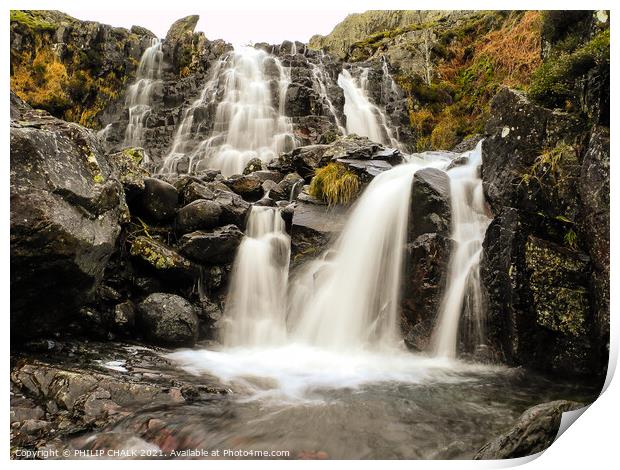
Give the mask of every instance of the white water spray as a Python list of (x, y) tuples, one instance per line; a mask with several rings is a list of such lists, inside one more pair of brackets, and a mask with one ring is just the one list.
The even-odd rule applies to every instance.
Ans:
[[(241, 173), (247, 163), (253, 158), (258, 158), (265, 162), (269, 162), (280, 154), (294, 148), (295, 144), (291, 120), (284, 115), (285, 98), (290, 81), (290, 70), (282, 65), (278, 59), (261, 50), (250, 47), (242, 47), (226, 55), (216, 67), (211, 78), (206, 85), (200, 97), (185, 114), (175, 137), (171, 150), (164, 163), (162, 171), (167, 173), (184, 172), (192, 173), (206, 168), (219, 169), (225, 177)], [(219, 96), (210, 137), (195, 145), (193, 132), (197, 124), (197, 111), (207, 109), (217, 101)], [(186, 171), (180, 171), (179, 162), (188, 158)]]
[(161, 78), (163, 58), (162, 45), (159, 39), (153, 37), (151, 46), (145, 50), (141, 58), (136, 75), (136, 81), (128, 88), (126, 98), (126, 104), (129, 114), (129, 119), (124, 141), (125, 146), (142, 146), (144, 124), (151, 111), (151, 99), (156, 86), (161, 83)]
[(339, 132), (343, 135), (347, 133), (339, 118), (335, 107), (327, 92), (327, 84), (331, 80), (321, 64), (321, 66), (311, 63), (312, 68), (313, 80), (315, 88), (322, 100), (327, 106), (329, 112), (338, 128)]
[(481, 143), (469, 154), (467, 164), (449, 170), (451, 192), (452, 220), (452, 238), (455, 243), (449, 264), (447, 283), (432, 341), (434, 352), (437, 356), (456, 358), (460, 318), (464, 309), (468, 310), (474, 326), (474, 339), (479, 345), (484, 339), (484, 310), (482, 302), (480, 275), (480, 259), (482, 251), (482, 243), (490, 220), (485, 213), (485, 204), (481, 178), (479, 174), (479, 166), (481, 162)]

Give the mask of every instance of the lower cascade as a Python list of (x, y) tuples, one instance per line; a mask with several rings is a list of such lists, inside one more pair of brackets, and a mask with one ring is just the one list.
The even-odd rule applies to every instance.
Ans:
[[(480, 151), (479, 147), (463, 155), (468, 163), (447, 169), (456, 154), (437, 152), (407, 156), (406, 162), (380, 174), (374, 178), (351, 209), (344, 230), (320, 258), (309, 262), (294, 273), (287, 287), (290, 241), (278, 208), (254, 207), (250, 215), (247, 230), (235, 260), (221, 332), (223, 347), (219, 349), (177, 351), (170, 356), (192, 372), (213, 374), (227, 381), (240, 382), (262, 396), (267, 393), (299, 398), (316, 389), (355, 386), (370, 382), (397, 381), (418, 383), (428, 380), (456, 380), (452, 373), (482, 366), (454, 361), (461, 312), (467, 311), (483, 324), (478, 268), (482, 240), (487, 224), (479, 175)], [(412, 180), (418, 170), (430, 167), (448, 171), (451, 188), (454, 249), (451, 255), (448, 285), (434, 336), (434, 349), (423, 355), (406, 351), (400, 330), (400, 292), (406, 242)]]
[(234, 265), (228, 298), (227, 298), (222, 339), (225, 346), (261, 346), (282, 344), (286, 338), (285, 310), (290, 248), (290, 238), (285, 231), (285, 225), (278, 209), (266, 207), (254, 206), (249, 217), (246, 235), (240, 246)]

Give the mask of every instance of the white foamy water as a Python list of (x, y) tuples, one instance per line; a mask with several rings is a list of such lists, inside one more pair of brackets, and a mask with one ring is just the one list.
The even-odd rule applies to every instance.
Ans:
[[(283, 67), (277, 58), (261, 50), (250, 47), (241, 47), (227, 54), (216, 66), (199, 99), (187, 110), (177, 131), (171, 150), (164, 163), (162, 173), (191, 173), (205, 169), (219, 169), (225, 177), (241, 173), (248, 162), (253, 158), (258, 158), (267, 163), (283, 152), (291, 150), (295, 145), (291, 121), (284, 113), (286, 92), (291, 81), (289, 68)], [(207, 113), (217, 103), (213, 118), (213, 128), (209, 137), (197, 143), (195, 133), (198, 118), (197, 113)], [(184, 166), (179, 165), (183, 160)]]
[(327, 85), (331, 80), (321, 64), (321, 66), (311, 63), (312, 68), (313, 80), (316, 90), (323, 101), (327, 106), (329, 112), (338, 128), (339, 132), (343, 135), (347, 133), (339, 118), (335, 107), (327, 92)]
[(233, 268), (226, 304), (222, 337), (224, 345), (232, 347), (243, 346), (247, 347), (281, 345), (286, 339), (286, 298), (290, 249), (290, 238), (285, 231), (285, 225), (278, 209), (267, 207), (253, 206), (248, 222), (246, 234), (240, 245)]
[(480, 260), (483, 240), (490, 220), (486, 214), (482, 182), (479, 172), (481, 160), (481, 142), (474, 151), (468, 153), (468, 162), (449, 170), (451, 194), (452, 232), (451, 237), (455, 243), (449, 263), (447, 283), (432, 341), (434, 353), (439, 356), (456, 357), (459, 325), (463, 310), (468, 309), (472, 320), (476, 344), (482, 344), (484, 337), (484, 310), (482, 302), (480, 275)]
[(239, 348), (227, 348), (220, 350), (180, 350), (167, 356), (189, 372), (197, 375), (208, 374), (217, 377), (251, 399), (271, 398), (277, 401), (322, 401), (313, 392), (345, 388), (356, 389), (366, 385), (387, 382), (415, 384), (434, 383), (454, 383), (469, 380), (465, 374), (488, 371), (490, 367), (413, 354), (404, 350), (380, 351), (361, 350), (353, 354), (297, 343), (290, 343), (279, 347)]
[(137, 70), (136, 81), (128, 88), (126, 98), (126, 104), (129, 114), (129, 119), (124, 141), (125, 146), (142, 146), (144, 124), (151, 111), (151, 98), (156, 87), (161, 83), (161, 79), (163, 56), (161, 40), (153, 37), (151, 46), (145, 50), (142, 56)]
[(344, 109), (344, 113), (346, 117), (346, 130), (348, 134), (355, 134), (367, 137), (373, 141), (381, 143), (396, 148), (401, 148), (400, 144), (396, 138), (385, 114), (379, 107), (372, 103), (368, 95), (368, 86), (369, 82), (368, 78), (369, 72), (369, 68), (363, 68), (358, 79), (353, 77), (349, 71), (345, 69), (341, 72), (338, 78), (338, 85), (343, 89), (345, 100)]

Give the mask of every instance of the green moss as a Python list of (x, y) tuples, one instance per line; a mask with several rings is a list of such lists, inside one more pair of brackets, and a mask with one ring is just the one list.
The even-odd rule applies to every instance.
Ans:
[(528, 91), (529, 96), (534, 100), (546, 106), (564, 108), (568, 105), (575, 108), (578, 104), (574, 86), (575, 81), (586, 74), (592, 69), (597, 66), (609, 63), (610, 53), (610, 34), (608, 29), (599, 33), (587, 43), (572, 52), (564, 52), (560, 51), (551, 55), (533, 74), (531, 84)]
[(140, 257), (157, 269), (168, 269), (175, 268), (177, 265), (173, 257), (168, 254), (154, 241), (144, 237), (138, 237), (132, 242), (130, 253), (131, 255)]
[(574, 257), (568, 255), (539, 240), (530, 237), (526, 245), (525, 259), (527, 268), (530, 272), (529, 286), (533, 295), (534, 307), (538, 324), (553, 331), (572, 336), (580, 336), (586, 334), (586, 320), (588, 313), (588, 301), (586, 289), (582, 286), (573, 284), (570, 280), (585, 271), (586, 267), (584, 262)]
[(144, 151), (142, 148), (136, 147), (131, 147), (123, 150), (123, 154), (130, 159), (137, 165), (141, 164), (144, 158)]
[(35, 31), (46, 31), (50, 32), (56, 30), (57, 26), (50, 22), (43, 19), (38, 12), (34, 11), (10, 10), (10, 23), (14, 22), (19, 23)]
[(521, 177), (521, 183), (526, 185), (536, 181), (541, 186), (554, 186), (562, 182), (567, 166), (579, 164), (575, 149), (571, 146), (562, 142), (555, 147), (544, 152), (536, 158), (534, 163)]
[(98, 184), (104, 183), (105, 179), (102, 173), (101, 168), (94, 153), (91, 152), (86, 155), (87, 162), (90, 170), (93, 176), (93, 181)]
[(310, 185), (309, 193), (316, 198), (324, 201), (331, 205), (336, 204), (349, 204), (358, 195), (360, 188), (360, 184), (359, 177), (353, 172), (347, 169), (343, 164), (332, 162), (325, 166), (316, 170)]

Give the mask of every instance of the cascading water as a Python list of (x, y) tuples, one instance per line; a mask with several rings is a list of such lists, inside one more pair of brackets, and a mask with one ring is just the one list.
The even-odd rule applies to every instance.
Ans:
[(251, 347), (283, 344), (286, 339), (286, 296), (290, 250), (290, 239), (285, 230), (285, 225), (278, 209), (258, 206), (254, 206), (249, 217), (246, 235), (239, 248), (233, 269), (232, 278), (227, 299), (222, 337), (224, 345), (231, 347)]
[(328, 110), (340, 132), (343, 136), (347, 133), (339, 118), (335, 107), (327, 91), (327, 84), (331, 80), (325, 71), (323, 67), (313, 63), (311, 63), (312, 68), (313, 80), (315, 88), (322, 100), (327, 106)]
[[(241, 173), (247, 163), (254, 157), (268, 163), (282, 152), (291, 150), (295, 145), (291, 121), (284, 114), (286, 92), (290, 82), (290, 70), (282, 65), (277, 58), (261, 50), (250, 47), (241, 47), (227, 54), (215, 68), (198, 101), (193, 104), (185, 114), (177, 132), (171, 150), (164, 163), (162, 172), (169, 173), (195, 172), (204, 169), (219, 169), (224, 176)], [(213, 120), (213, 128), (209, 137), (195, 146), (193, 132), (198, 120), (197, 112), (208, 108), (219, 99)], [(188, 160), (184, 169), (179, 164), (184, 160)]]
[(224, 319), (223, 348), (219, 350), (180, 351), (170, 356), (193, 373), (209, 373), (252, 390), (256, 397), (270, 395), (300, 399), (312, 391), (328, 388), (355, 387), (374, 382), (397, 381), (407, 383), (419, 383), (429, 380), (452, 381), (468, 366), (433, 357), (412, 354), (405, 349), (399, 331), (399, 292), (406, 235), (411, 183), (415, 172), (426, 167), (446, 168), (451, 157), (435, 153), (410, 157), (408, 162), (379, 175), (371, 182), (353, 208), (342, 234), (321, 259), (313, 261), (290, 283), (286, 313), (282, 310), (286, 263), (279, 256), (286, 256), (287, 239), (281, 231), (281, 219), (273, 226), (274, 209), (254, 208), (247, 236), (239, 250)]
[(394, 134), (383, 111), (371, 102), (368, 95), (368, 82), (369, 68), (362, 68), (359, 79), (354, 78), (348, 70), (344, 69), (339, 75), (338, 80), (338, 84), (343, 90), (345, 98), (344, 113), (346, 117), (346, 131), (350, 134), (352, 133), (367, 137), (373, 141), (378, 142), (396, 148), (400, 148), (401, 146)]
[(398, 330), (399, 292), (407, 225), (411, 184), (414, 173), (421, 168), (430, 166), (445, 167), (448, 160), (424, 160), (418, 157), (412, 157), (409, 162), (377, 176), (366, 189), (349, 218), (342, 234), (327, 257), (313, 262), (294, 284), (290, 309), (290, 316), (295, 319), (292, 326), (294, 340), (325, 348), (349, 351), (364, 349), (381, 349), (386, 350), (399, 348), (402, 341)]
[(151, 111), (151, 98), (156, 86), (161, 83), (161, 78), (163, 58), (162, 45), (160, 39), (154, 38), (150, 47), (146, 49), (141, 58), (138, 68), (135, 82), (127, 89), (126, 104), (129, 114), (129, 119), (124, 141), (124, 146), (142, 146), (143, 130), (145, 122)]
[(439, 356), (454, 358), (457, 354), (459, 325), (463, 311), (467, 310), (467, 317), (471, 319), (473, 328), (473, 340), (478, 346), (484, 342), (484, 310), (482, 302), (480, 275), (480, 259), (482, 251), (482, 243), (490, 220), (485, 213), (485, 202), (479, 168), (481, 161), (481, 142), (475, 150), (469, 153), (466, 164), (455, 167), (449, 171), (451, 192), (452, 238), (455, 244), (449, 263), (447, 283), (432, 341), (434, 353)]

